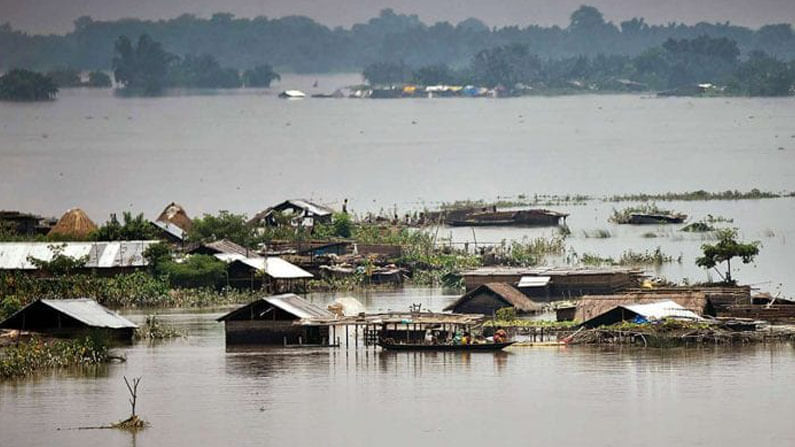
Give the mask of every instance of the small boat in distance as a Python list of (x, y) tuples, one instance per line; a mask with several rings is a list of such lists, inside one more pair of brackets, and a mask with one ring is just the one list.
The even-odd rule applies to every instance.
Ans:
[(451, 226), (554, 226), (565, 222), (569, 214), (543, 209), (532, 209), (505, 211), (497, 211), (495, 206), (493, 209), (476, 212), (451, 214), (445, 222)]
[(621, 223), (625, 223), (637, 225), (652, 224), (673, 224), (682, 223), (687, 219), (687, 215), (679, 213), (663, 214), (631, 213), (626, 222), (619, 222)]
[(307, 95), (305, 93), (299, 90), (285, 90), (279, 94), (279, 97), (281, 98), (294, 99), (303, 98)]
[(397, 343), (391, 340), (382, 340), (377, 343), (383, 350), (404, 351), (457, 351), (466, 352), (475, 351), (479, 352), (498, 351), (503, 349), (515, 343), (514, 341), (497, 343), (463, 344), (430, 344), (408, 343)]

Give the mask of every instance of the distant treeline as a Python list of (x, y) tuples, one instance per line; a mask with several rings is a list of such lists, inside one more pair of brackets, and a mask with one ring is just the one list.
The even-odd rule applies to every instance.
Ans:
[(767, 25), (755, 30), (727, 23), (686, 25), (682, 24), (650, 25), (639, 17), (616, 24), (605, 21), (601, 13), (593, 7), (583, 6), (573, 13), (567, 27), (511, 26), (491, 29), (478, 19), (471, 18), (456, 24), (441, 22), (430, 25), (422, 23), (416, 15), (404, 15), (385, 10), (377, 17), (347, 29), (340, 27), (330, 28), (305, 17), (293, 16), (274, 19), (259, 17), (251, 19), (235, 18), (232, 14), (218, 13), (207, 19), (185, 14), (174, 19), (153, 21), (133, 19), (98, 21), (86, 16), (76, 19), (74, 31), (63, 35), (32, 35), (15, 30), (8, 24), (0, 26), (0, 69), (7, 70), (16, 67), (43, 70), (67, 66), (85, 70), (110, 69), (115, 40), (122, 34), (134, 38), (146, 34), (175, 54), (186, 55), (209, 54), (223, 66), (242, 70), (268, 62), (280, 70), (299, 72), (323, 72), (361, 69), (378, 61), (402, 61), (409, 67), (420, 67), (439, 64), (462, 68), (482, 50), (516, 44), (525, 45), (529, 52), (543, 59), (562, 60), (582, 56), (592, 58), (600, 54), (635, 57), (671, 39), (693, 39), (702, 35), (733, 40), (743, 56), (756, 49), (783, 60), (795, 59), (795, 37), (790, 24)]
[(362, 74), (370, 84), (381, 86), (412, 84), (427, 86), (440, 85), (478, 85), (492, 88), (500, 87), (514, 94), (538, 92), (545, 93), (572, 91), (665, 91), (675, 95), (722, 94), (760, 96), (783, 96), (792, 94), (795, 83), (795, 62), (788, 63), (755, 49), (745, 58), (740, 57), (741, 52), (737, 42), (727, 38), (714, 38), (704, 35), (693, 39), (669, 39), (660, 46), (651, 48), (636, 56), (616, 55), (579, 56), (557, 59), (543, 59), (533, 53), (530, 46), (516, 43), (482, 50), (472, 57), (468, 65), (457, 69), (445, 64), (436, 64), (414, 68), (401, 61), (376, 62), (365, 67)]

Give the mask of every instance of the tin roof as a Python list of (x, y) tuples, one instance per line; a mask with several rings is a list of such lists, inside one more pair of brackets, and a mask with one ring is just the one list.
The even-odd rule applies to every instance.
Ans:
[(58, 247), (63, 247), (62, 254), (73, 258), (89, 257), (85, 268), (142, 267), (148, 265), (148, 261), (144, 258), (143, 253), (149, 246), (159, 241), (112, 241), (110, 242), (66, 242), (60, 243), (38, 242), (18, 242), (0, 243), (0, 270), (34, 270), (38, 268), (28, 259), (33, 258), (48, 261), (52, 260)]
[(228, 263), (235, 262), (240, 262), (253, 268), (259, 271), (263, 271), (269, 276), (275, 279), (292, 279), (313, 278), (312, 274), (287, 261), (277, 257), (246, 256), (233, 253), (219, 253), (214, 255), (218, 259)]
[(551, 276), (523, 276), (520, 280), (517, 287), (522, 288), (540, 287), (544, 287), (548, 285), (551, 280)]
[(186, 231), (181, 228), (175, 224), (168, 221), (163, 221), (159, 220), (151, 223), (163, 231), (180, 240), (184, 240), (186, 236)]
[(495, 266), (497, 267), (483, 267), (472, 270), (462, 272), (462, 276), (552, 276), (604, 275), (609, 274), (641, 274), (642, 270), (620, 267), (585, 268), (569, 267), (537, 267), (531, 268), (521, 267), (517, 267)]
[(40, 299), (30, 304), (13, 315), (0, 324), (0, 328), (8, 321), (18, 315), (27, 311), (30, 307), (38, 304), (42, 304), (66, 315), (88, 326), (98, 328), (118, 329), (129, 328), (135, 328), (138, 326), (125, 318), (108, 309), (91, 299), (85, 298), (78, 299)]
[(290, 293), (263, 297), (224, 315), (218, 318), (216, 321), (226, 321), (231, 319), (240, 314), (244, 314), (247, 309), (262, 301), (264, 301), (271, 305), (291, 314), (300, 319), (325, 318), (333, 318), (334, 314), (327, 310), (310, 302), (299, 296), (294, 294)]

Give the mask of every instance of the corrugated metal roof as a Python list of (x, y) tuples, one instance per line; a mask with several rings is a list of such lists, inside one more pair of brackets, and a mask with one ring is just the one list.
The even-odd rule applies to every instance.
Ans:
[(551, 280), (551, 276), (524, 276), (520, 278), (518, 285), (519, 288), (544, 287), (547, 286)]
[(128, 328), (135, 328), (138, 326), (125, 318), (108, 309), (91, 299), (84, 298), (82, 299), (69, 299), (59, 300), (41, 299), (40, 302), (81, 322), (91, 327), (117, 329)]
[(54, 253), (54, 248), (63, 247), (62, 254), (74, 258), (88, 257), (86, 268), (141, 267), (148, 265), (148, 261), (144, 258), (143, 253), (149, 246), (159, 241), (114, 241), (110, 242), (67, 242), (59, 243), (37, 242), (20, 242), (0, 243), (0, 270), (33, 270), (37, 268), (28, 258), (33, 258), (48, 261), (52, 260)]
[(652, 303), (624, 305), (619, 306), (643, 316), (648, 320), (659, 320), (667, 318), (685, 319), (692, 320), (702, 320), (700, 316), (671, 300), (665, 300)]
[(538, 267), (534, 268), (516, 267), (483, 267), (463, 272), (461, 276), (515, 276), (519, 275), (526, 276), (565, 276), (588, 275), (622, 274), (637, 274), (642, 273), (642, 270), (620, 267), (586, 268), (558, 267)]
[(263, 298), (264, 300), (273, 305), (300, 318), (311, 318), (316, 317), (320, 318), (333, 317), (333, 313), (304, 299), (294, 294), (283, 294)]
[(296, 207), (304, 209), (317, 216), (323, 216), (330, 215), (334, 212), (330, 208), (320, 205), (314, 203), (304, 199), (292, 199), (286, 201), (282, 204), (275, 207), (274, 208), (280, 207), (287, 203), (291, 204)]
[(251, 256), (247, 257), (239, 254), (231, 253), (220, 253), (214, 255), (216, 258), (228, 263), (237, 261), (247, 265), (257, 270), (265, 272), (269, 276), (275, 279), (292, 279), (313, 278), (312, 274), (287, 261), (277, 257), (270, 257), (266, 258), (257, 256)]
[(152, 224), (169, 234), (180, 240), (185, 240), (186, 233), (183, 229), (176, 225), (170, 222), (166, 221), (153, 221)]
[(314, 304), (295, 294), (288, 293), (285, 294), (263, 297), (248, 304), (232, 311), (218, 318), (216, 321), (225, 321), (237, 315), (245, 314), (245, 310), (263, 301), (295, 316), (299, 319), (324, 318), (335, 318), (334, 314), (328, 310)]

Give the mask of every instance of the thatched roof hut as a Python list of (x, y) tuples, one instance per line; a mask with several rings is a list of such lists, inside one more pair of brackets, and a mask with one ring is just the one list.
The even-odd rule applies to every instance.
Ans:
[(669, 300), (700, 316), (707, 315), (715, 315), (715, 311), (711, 303), (703, 291), (681, 291), (669, 293), (649, 293), (639, 292), (616, 295), (602, 295), (584, 296), (578, 301), (574, 320), (581, 322), (586, 321), (596, 316), (604, 313), (618, 306), (655, 303), (664, 300)]
[(156, 220), (162, 222), (168, 222), (180, 228), (186, 232), (190, 231), (192, 225), (192, 221), (189, 217), (184, 209), (181, 205), (180, 205), (173, 202), (168, 205), (165, 208), (161, 213)]
[(497, 310), (507, 307), (514, 307), (518, 313), (531, 313), (540, 312), (543, 307), (539, 304), (534, 302), (529, 298), (510, 284), (504, 283), (487, 283), (465, 294), (456, 301), (445, 308), (444, 310), (464, 314), (476, 314), (493, 315)]
[(48, 235), (57, 235), (73, 237), (80, 239), (84, 239), (91, 233), (97, 229), (96, 225), (82, 209), (74, 208), (69, 210), (62, 216), (54, 227), (49, 231)]

